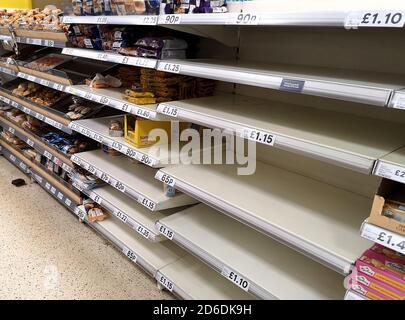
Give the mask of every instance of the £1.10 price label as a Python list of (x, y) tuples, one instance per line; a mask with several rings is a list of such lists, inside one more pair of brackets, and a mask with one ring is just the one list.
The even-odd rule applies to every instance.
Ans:
[(242, 133), (242, 137), (247, 139), (253, 141), (271, 146), (273, 146), (275, 142), (276, 138), (276, 136), (267, 132), (256, 129), (248, 128), (244, 128)]
[(383, 162), (378, 162), (378, 163), (374, 171), (374, 174), (381, 177), (396, 181), (401, 183), (405, 183), (405, 167), (400, 166)]
[(346, 18), (345, 23), (346, 28), (371, 27), (383, 27), (400, 28), (404, 27), (405, 21), (405, 11), (377, 11), (369, 10), (371, 11), (350, 12)]
[(232, 282), (247, 292), (248, 291), (250, 286), (250, 282), (231, 269), (225, 266), (224, 266), (222, 270), (221, 274), (230, 281)]

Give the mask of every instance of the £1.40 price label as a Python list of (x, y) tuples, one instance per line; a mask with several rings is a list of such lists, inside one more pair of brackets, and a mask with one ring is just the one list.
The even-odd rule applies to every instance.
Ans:
[(405, 253), (405, 240), (403, 240), (395, 235), (387, 231), (388, 232), (383, 231), (379, 233), (377, 237), (376, 242), (380, 243), (386, 246), (387, 247), (391, 247), (396, 251), (398, 251), (402, 253)]
[(221, 274), (230, 281), (232, 282), (247, 292), (248, 291), (250, 286), (250, 282), (231, 269), (225, 266), (224, 266), (222, 270)]

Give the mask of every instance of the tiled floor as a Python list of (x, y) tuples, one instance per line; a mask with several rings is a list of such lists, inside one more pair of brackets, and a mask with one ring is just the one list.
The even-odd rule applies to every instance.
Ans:
[[(156, 281), (127, 259), (106, 241), (85, 225), (78, 222), (76, 218), (39, 186), (30, 182), (28, 178), (0, 155), (0, 299), (171, 299), (170, 295), (157, 289)], [(29, 184), (19, 188), (12, 186), (11, 181), (17, 178), (24, 178)]]

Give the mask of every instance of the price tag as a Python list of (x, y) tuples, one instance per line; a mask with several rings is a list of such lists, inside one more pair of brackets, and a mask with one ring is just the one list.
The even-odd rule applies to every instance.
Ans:
[(150, 118), (151, 114), (149, 110), (138, 108), (135, 109), (135, 114), (138, 116), (148, 119)]
[(171, 292), (172, 292), (174, 287), (173, 283), (169, 280), (163, 275), (160, 274), (158, 280), (158, 282)]
[(181, 65), (179, 64), (172, 63), (166, 62), (159, 62), (158, 69), (159, 71), (163, 71), (172, 73), (176, 73), (176, 74), (180, 73), (181, 69)]
[[(66, 24), (71, 24), (73, 21), (73, 17), (71, 16), (66, 16), (62, 17), (62, 22)], [(63, 53), (65, 53), (64, 51)]]
[(84, 191), (84, 189), (81, 184), (82, 183), (76, 182), (74, 182), (73, 185), (75, 188), (82, 192)]
[(283, 78), (279, 88), (279, 90), (284, 91), (296, 93), (301, 93), (303, 90), (305, 85), (305, 81), (301, 80), (293, 79)]
[(34, 82), (35, 82), (37, 78), (35, 76), (29, 75), (28, 76), (28, 80)]
[(146, 238), (148, 239), (150, 235), (150, 231), (142, 226), (140, 224), (136, 229), (136, 231)]
[(128, 218), (128, 216), (119, 210), (114, 210), (114, 215), (118, 218), (125, 223), (127, 222)]
[(393, 102), (393, 108), (398, 109), (405, 110), (405, 96), (401, 95), (402, 96), (398, 96)]
[(11, 101), (11, 106), (16, 107), (14, 108), (19, 108), (19, 104), (14, 101)]
[(53, 89), (60, 91), (64, 91), (64, 86), (61, 84), (53, 83), (52, 88), (53, 86)]
[(105, 182), (108, 183), (110, 182), (110, 177), (105, 173), (101, 173), (100, 179)]
[(391, 231), (379, 228), (369, 224), (364, 224), (362, 229), (361, 236), (371, 241), (375, 242), (384, 246), (392, 249), (400, 253), (405, 254), (405, 237)]
[(363, 11), (359, 12), (350, 12), (345, 20), (345, 28), (370, 27), (391, 27), (400, 28), (404, 27), (405, 21), (405, 11)]
[(40, 79), (40, 84), (45, 86), (49, 86), (50, 84), (50, 82), (48, 80), (44, 79)]
[(16, 157), (13, 155), (11, 153), (9, 157), (12, 162), (15, 162), (16, 161)]
[(108, 97), (104, 96), (100, 96), (99, 104), (100, 103), (106, 105), (108, 105), (110, 103), (110, 99)]
[(5, 97), (3, 97), (2, 101), (6, 103), (6, 104), (10, 104), (10, 99), (9, 99)]
[(50, 160), (52, 160), (53, 156), (51, 153), (46, 150), (45, 149), (43, 155)]
[(144, 16), (142, 22), (143, 25), (156, 25), (158, 21), (158, 16)]
[(155, 179), (162, 181), (163, 183), (168, 185), (172, 187), (175, 187), (176, 180), (172, 177), (169, 175), (168, 175), (161, 171), (158, 171), (155, 176)]
[(385, 163), (379, 161), (376, 167), (375, 172), (374, 174), (381, 177), (396, 181), (401, 183), (405, 183), (405, 168), (397, 165)]
[(50, 47), (54, 47), (55, 43), (54, 40), (45, 40), (44, 43), (45, 46)]
[(86, 214), (86, 213), (81, 210), (77, 207), (76, 206), (75, 213), (81, 221), (85, 220)]
[(45, 123), (46, 123), (52, 126), (54, 125), (54, 120), (51, 119), (47, 117), (45, 119)]
[(145, 197), (140, 195), (138, 198), (138, 203), (142, 204), (144, 206), (150, 210), (154, 211), (153, 210), (155, 209), (156, 205), (154, 202), (149, 199)]
[(116, 183), (114, 185), (115, 188), (120, 191), (124, 193), (125, 193), (126, 189), (126, 186), (122, 183), (120, 181), (116, 181)]
[(36, 118), (40, 120), (40, 121), (44, 121), (45, 117), (46, 116), (41, 115), (43, 114), (37, 113), (36, 114)]
[(248, 292), (250, 286), (250, 282), (238, 274), (236, 272), (225, 266), (224, 265), (221, 274), (222, 275), (229, 280), (238, 286), (245, 291)]
[(159, 24), (180, 24), (181, 22), (181, 15), (179, 14), (169, 14), (171, 15), (167, 15), (159, 16)]
[(22, 162), (21, 161), (19, 165), (22, 170), (25, 171), (27, 170), (27, 166)]
[(258, 25), (260, 21), (260, 16), (256, 15), (258, 14), (248, 13), (240, 13), (231, 18), (230, 23), (230, 24), (243, 25)]
[(122, 150), (124, 146), (120, 143), (116, 141), (113, 141), (111, 145), (112, 148), (116, 150), (121, 152), (121, 150)]
[(90, 197), (92, 200), (100, 205), (101, 205), (102, 201), (101, 197), (96, 194), (93, 192), (91, 192), (90, 195)]
[(71, 204), (71, 200), (67, 198), (65, 200), (65, 204), (70, 207)]
[(15, 129), (11, 127), (8, 127), (8, 131), (12, 134), (14, 135), (15, 133)]
[(87, 169), (91, 174), (95, 175), (97, 173), (97, 169), (93, 166), (89, 164), (88, 169)]
[(84, 98), (88, 100), (92, 100), (93, 98), (93, 94), (89, 92), (87, 92), (85, 93), (83, 98)]
[(242, 137), (253, 141), (271, 146), (273, 146), (275, 142), (276, 138), (276, 136), (264, 131), (248, 128), (244, 128), (243, 130)]
[(97, 17), (96, 24), (107, 24), (108, 22), (108, 17), (106, 16), (99, 16), (101, 17)]
[(67, 164), (63, 163), (62, 165), (62, 169), (67, 172), (70, 173), (72, 171), (71, 166), (70, 168)]
[(59, 192), (57, 197), (61, 200), (63, 199), (64, 195), (60, 192)]
[(54, 194), (56, 193), (56, 188), (55, 187), (51, 187), (51, 193)]
[(31, 110), (25, 107), (23, 107), (22, 110), (23, 112), (29, 115), (31, 111)]
[(177, 108), (169, 105), (163, 104), (159, 104), (157, 108), (157, 112), (173, 117), (177, 117), (179, 113)]
[(136, 160), (149, 166), (153, 166), (154, 164), (155, 163), (153, 159), (151, 159), (148, 155), (144, 154), (138, 153)]
[(131, 106), (129, 104), (125, 103), (122, 104), (120, 109), (125, 112), (131, 113)]
[(26, 142), (30, 147), (34, 147), (34, 142), (27, 138)]
[(132, 262), (136, 263), (137, 259), (137, 257), (135, 253), (129, 249), (125, 247), (123, 248), (123, 252)]
[(138, 155), (138, 152), (132, 149), (125, 147), (125, 155), (134, 159), (137, 159)]
[(159, 232), (169, 239), (172, 240), (174, 236), (174, 232), (168, 228), (163, 225), (160, 225), (159, 230)]

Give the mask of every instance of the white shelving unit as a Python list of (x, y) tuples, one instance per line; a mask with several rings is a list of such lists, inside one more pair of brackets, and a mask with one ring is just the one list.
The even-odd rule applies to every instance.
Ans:
[(158, 108), (162, 113), (168, 110), (177, 115), (178, 119), (189, 121), (215, 128), (225, 129), (237, 135), (265, 144), (308, 156), (364, 173), (370, 174), (376, 160), (402, 146), (405, 140), (405, 129), (398, 126), (392, 126), (392, 123), (330, 111), (326, 111), (245, 96), (222, 95), (218, 96), (171, 102), (160, 104)]
[(106, 209), (120, 221), (127, 225), (148, 240), (157, 242), (166, 239), (155, 229), (155, 225), (158, 220), (168, 216), (160, 212), (158, 212), (151, 214), (149, 210), (128, 198), (127, 196), (109, 185), (108, 185), (83, 192), (89, 196), (89, 197)]
[(184, 194), (178, 194), (173, 197), (167, 197), (164, 193), (162, 184), (155, 180), (154, 176), (156, 172), (154, 169), (139, 163), (134, 163), (126, 157), (122, 156), (110, 156), (99, 150), (95, 150), (76, 154), (72, 156), (71, 160), (78, 165), (87, 170), (126, 195), (131, 197), (151, 211), (158, 211), (197, 203), (198, 201)]
[(200, 204), (161, 220), (157, 224), (159, 231), (198, 257), (224, 276), (248, 292), (262, 299), (342, 299), (344, 295), (344, 289), (342, 285), (343, 277), (313, 261), (299, 254), (246, 226), (204, 205)]
[(354, 300), (358, 301), (363, 300), (371, 300), (351, 290), (348, 290), (345, 295), (344, 300)]
[(169, 182), (177, 189), (190, 195), (237, 220), (291, 247), (342, 274), (350, 273), (352, 265), (359, 256), (369, 247), (369, 243), (358, 236), (358, 228), (369, 214), (371, 203), (370, 199), (306, 177), (262, 163), (257, 162), (255, 174), (246, 176), (237, 176), (237, 166), (227, 165), (183, 165), (168, 167), (161, 170), (156, 177)]
[(315, 67), (307, 67), (287, 65), (271, 65), (248, 62), (233, 63), (228, 61), (216, 60), (195, 60), (160, 60), (156, 69), (163, 71), (193, 76), (272, 89), (324, 97), (379, 106), (387, 106), (393, 93), (405, 88), (405, 77), (392, 74), (378, 74), (358, 71), (354, 72)]
[(361, 227), (361, 235), (362, 237), (371, 241), (382, 245), (401, 254), (405, 254), (405, 236), (391, 231), (369, 223), (368, 224), (366, 220)]
[(192, 300), (200, 300), (204, 299), (217, 300), (246, 300), (253, 299), (253, 297), (222, 277), (208, 266), (191, 255), (188, 255), (160, 269), (156, 274), (156, 279), (158, 283), (165, 287), (164, 283), (170, 282), (172, 284), (171, 288), (172, 292), (183, 299)]
[(405, 183), (405, 146), (385, 156), (378, 161), (375, 167), (374, 172), (375, 175), (392, 180), (402, 183)]
[(109, 136), (109, 130), (108, 130), (110, 121), (116, 118), (119, 119), (123, 119), (123, 116), (108, 117), (73, 121), (70, 126), (72, 129), (84, 135), (118, 151), (129, 157), (141, 162), (151, 167), (158, 168), (165, 167), (170, 163), (170, 159), (174, 156), (175, 152), (179, 157), (182, 155), (177, 152), (171, 150), (170, 145), (168, 146), (157, 149), (156, 145), (144, 148), (138, 148), (129, 143), (122, 137), (113, 137)]
[(111, 107), (125, 112), (134, 114), (143, 118), (150, 119), (158, 120), (167, 119), (167, 117), (159, 117), (156, 112), (156, 105), (142, 105), (142, 106), (133, 104), (123, 99), (123, 95), (125, 90), (121, 89), (116, 89), (112, 88), (106, 89), (94, 89), (86, 85), (74, 85), (66, 88), (66, 91), (71, 94), (81, 97), (85, 99), (106, 105)]

